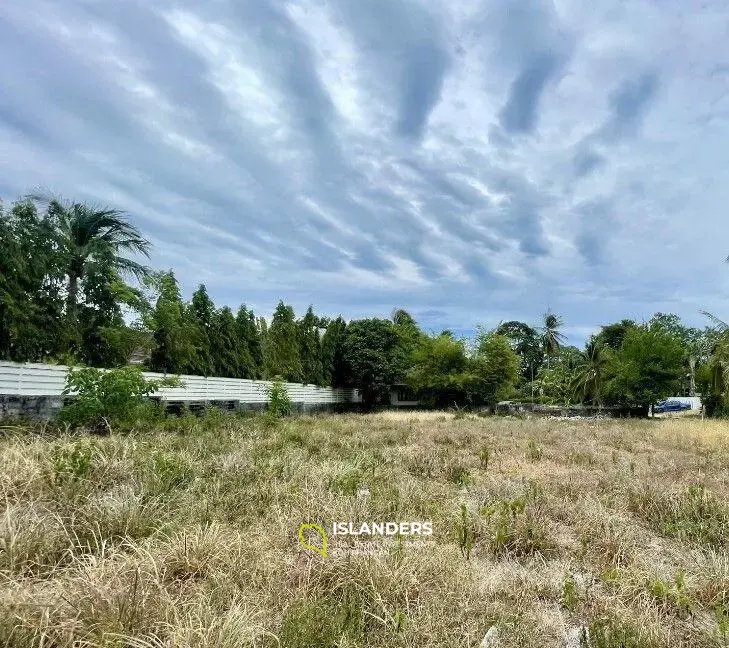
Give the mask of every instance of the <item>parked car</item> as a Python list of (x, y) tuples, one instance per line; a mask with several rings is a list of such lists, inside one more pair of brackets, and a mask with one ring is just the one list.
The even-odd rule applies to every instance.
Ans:
[(691, 404), (672, 399), (667, 399), (656, 404), (653, 408), (653, 413), (677, 412), (691, 409)]

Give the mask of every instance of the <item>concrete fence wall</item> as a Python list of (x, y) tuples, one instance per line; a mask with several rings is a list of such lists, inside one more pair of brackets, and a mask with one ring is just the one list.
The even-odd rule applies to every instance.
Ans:
[[(24, 414), (36, 417), (48, 418), (60, 407), (69, 367), (51, 364), (0, 362), (0, 416), (16, 416)], [(160, 389), (153, 395), (164, 402), (179, 403), (233, 402), (245, 406), (260, 407), (268, 401), (268, 389), (273, 382), (228, 378), (181, 375), (182, 387)], [(358, 403), (361, 399), (356, 389), (342, 389), (294, 383), (284, 383), (292, 402), (302, 409), (345, 403)], [(147, 379), (161, 379), (166, 375), (150, 372), (142, 372)]]

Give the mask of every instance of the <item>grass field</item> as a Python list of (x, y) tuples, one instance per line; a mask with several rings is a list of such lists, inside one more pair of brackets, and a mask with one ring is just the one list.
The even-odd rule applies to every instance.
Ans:
[[(729, 645), (729, 425), (719, 422), (682, 419), (655, 421), (561, 421), (466, 417), (435, 413), (400, 413), (306, 417), (269, 424), (263, 417), (237, 418), (211, 413), (201, 418), (172, 418), (153, 431), (124, 436), (92, 437), (50, 434), (9, 426), (0, 431), (0, 647), (124, 646), (143, 647), (480, 646), (489, 628), (493, 646), (700, 647)], [(326, 558), (300, 545), (297, 535), (301, 523), (317, 523), (330, 531), (333, 521), (432, 521), (433, 536), (356, 538), (329, 535)], [(578, 638), (584, 625), (591, 639)]]

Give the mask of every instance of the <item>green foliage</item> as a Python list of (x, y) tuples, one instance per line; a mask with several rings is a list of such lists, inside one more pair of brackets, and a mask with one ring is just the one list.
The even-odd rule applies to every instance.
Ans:
[(238, 363), (240, 368), (241, 378), (258, 379), (263, 376), (263, 359), (261, 341), (259, 331), (256, 325), (255, 314), (243, 305), (239, 308), (236, 318), (236, 334), (240, 341), (239, 359)]
[(363, 401), (366, 406), (373, 406), (378, 402), (388, 400), (390, 386), (396, 382), (401, 365), (399, 338), (392, 323), (387, 320), (375, 319), (366, 319), (352, 322), (347, 326), (343, 344), (343, 355), (347, 368), (349, 384), (361, 390)]
[(198, 375), (207, 376), (214, 375), (216, 369), (212, 346), (212, 340), (216, 333), (213, 328), (215, 313), (215, 307), (207, 293), (205, 285), (201, 284), (193, 294), (190, 306), (186, 308), (186, 318), (192, 326), (191, 332), (195, 350), (191, 365), (188, 369), (188, 373)]
[(469, 390), (475, 404), (485, 404), (493, 408), (498, 401), (510, 396), (514, 389), (519, 376), (519, 360), (506, 337), (490, 332), (480, 331), (477, 337), (477, 348), (475, 356), (470, 364), (470, 381)]
[(302, 377), (302, 368), (298, 330), (295, 319), (293, 307), (285, 305), (281, 300), (274, 313), (271, 325), (267, 332), (263, 351), (266, 375), (270, 377), (280, 376), (285, 380), (291, 382), (300, 382)]
[(594, 337), (589, 341), (575, 372), (572, 382), (572, 386), (579, 401), (585, 403), (591, 403), (602, 404), (604, 396), (605, 376), (610, 358), (608, 349)]
[(588, 625), (589, 642), (581, 640), (581, 648), (603, 648), (657, 648), (656, 644), (647, 638), (644, 632), (640, 629), (623, 620), (619, 620), (611, 617), (604, 617), (591, 620)]
[(686, 618), (690, 613), (693, 603), (686, 590), (685, 577), (684, 571), (679, 569), (671, 582), (657, 577), (650, 580), (647, 584), (647, 589), (649, 593), (665, 612), (670, 612), (682, 618)]
[(342, 473), (329, 479), (328, 488), (332, 491), (344, 495), (352, 496), (356, 495), (363, 481), (363, 475), (361, 469), (354, 467), (350, 467)]
[(490, 445), (484, 443), (479, 449), (477, 454), (480, 462), (481, 467), (483, 470), (487, 470), (489, 465), (491, 454), (492, 453)]
[(150, 368), (154, 371), (179, 374), (186, 373), (193, 366), (196, 354), (194, 324), (188, 319), (185, 305), (181, 298), (178, 285), (173, 273), (169, 271), (155, 275), (146, 282), (159, 293), (154, 310), (150, 315), (148, 323), (154, 332), (153, 337), (155, 345), (151, 355)]
[(76, 394), (71, 403), (63, 408), (60, 415), (61, 420), (75, 426), (85, 425), (108, 430), (109, 425), (133, 421), (145, 403), (145, 398), (152, 394), (161, 386), (175, 386), (180, 384), (175, 379), (153, 380), (146, 380), (138, 367), (128, 366), (105, 371), (93, 368), (85, 368), (71, 369), (63, 395)]
[(55, 222), (48, 215), (41, 216), (32, 202), (24, 201), (13, 205), (10, 210), (5, 210), (0, 201), (0, 359), (19, 361), (40, 361), (50, 356), (56, 357), (64, 350), (63, 301), (60, 295), (63, 283), (63, 260), (57, 252), (56, 238), (57, 234)]
[(274, 420), (288, 416), (292, 413), (292, 404), (287, 390), (280, 377), (276, 377), (268, 389), (267, 415)]
[(549, 366), (551, 357), (557, 354), (565, 340), (564, 336), (560, 330), (564, 324), (563, 318), (549, 311), (543, 315), (543, 324), (541, 330), (541, 345), (546, 357), (548, 366)]
[(63, 446), (55, 449), (52, 455), (52, 469), (53, 479), (56, 484), (81, 481), (89, 478), (93, 472), (93, 448), (89, 442), (85, 440), (73, 443), (67, 446)]
[(579, 601), (576, 584), (574, 577), (571, 573), (568, 572), (563, 581), (561, 601), (562, 604), (565, 609), (570, 612), (574, 612), (576, 609)]
[(500, 324), (495, 331), (496, 335), (501, 335), (508, 339), (513, 349), (520, 360), (521, 377), (523, 381), (531, 381), (536, 375), (543, 362), (543, 358), (539, 334), (534, 328), (522, 322), (516, 321), (509, 321)]
[(244, 340), (240, 338), (238, 334), (236, 320), (230, 308), (224, 307), (213, 312), (211, 327), (210, 348), (215, 376), (237, 377), (239, 378), (246, 377), (247, 371), (246, 365), (250, 366), (251, 363), (247, 346)]
[(297, 324), (298, 329), (302, 376), (302, 383), (320, 385), (324, 384), (324, 375), (322, 360), (322, 348), (318, 329), (321, 322), (314, 314), (311, 305), (305, 315)]
[(462, 555), (466, 560), (470, 560), (470, 554), (475, 543), (475, 526), (465, 504), (461, 504), (460, 509), (460, 514), (454, 526), (454, 534), (456, 542)]
[(468, 361), (464, 341), (453, 339), (448, 333), (435, 336), (422, 336), (412, 352), (412, 365), (407, 374), (407, 383), (428, 402), (441, 406), (464, 402), (469, 381), (469, 377), (466, 371)]
[(614, 351), (618, 351), (621, 347), (624, 339), (628, 331), (638, 326), (633, 320), (628, 319), (624, 319), (620, 322), (611, 324), (602, 327), (600, 331), (595, 338), (596, 343)]
[[(354, 591), (346, 590), (311, 600), (307, 599), (296, 601), (285, 613), (280, 634), (281, 645), (293, 648), (332, 648), (340, 645), (357, 645), (365, 635), (364, 630), (364, 607), (361, 594)], [(344, 644), (345, 640), (352, 643)]]
[(346, 322), (341, 316), (328, 323), (326, 330), (322, 338), (322, 359), (323, 381), (325, 385), (330, 385), (334, 387), (342, 387), (346, 385), (347, 381), (346, 369), (344, 361), (343, 343), (346, 330)]
[(682, 377), (684, 350), (679, 340), (657, 328), (635, 327), (628, 330), (619, 351), (613, 354), (606, 368), (606, 397), (609, 402), (620, 405), (644, 406), (646, 410), (651, 404), (677, 391)]
[(548, 528), (541, 509), (541, 488), (533, 481), (522, 495), (512, 498), (505, 498), (491, 504), (486, 504), (481, 507), (479, 512), (485, 519), (488, 525), (487, 532), (490, 549), (495, 556), (509, 554), (516, 556), (530, 555), (540, 553), (545, 555), (553, 550), (554, 544), (549, 534)]
[(191, 465), (180, 455), (176, 453), (169, 453), (157, 452), (151, 456), (151, 467), (153, 478), (153, 489), (156, 494), (165, 495), (170, 493), (176, 489), (184, 487), (194, 479), (194, 471)]
[(542, 452), (536, 443), (535, 439), (529, 439), (528, 444), (526, 455), (529, 460), (533, 462), (540, 461), (542, 457)]

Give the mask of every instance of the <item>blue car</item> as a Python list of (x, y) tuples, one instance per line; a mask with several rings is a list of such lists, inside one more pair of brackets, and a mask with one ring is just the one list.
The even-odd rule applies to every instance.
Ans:
[(667, 399), (656, 404), (653, 408), (653, 413), (677, 412), (691, 409), (691, 405), (677, 400)]

